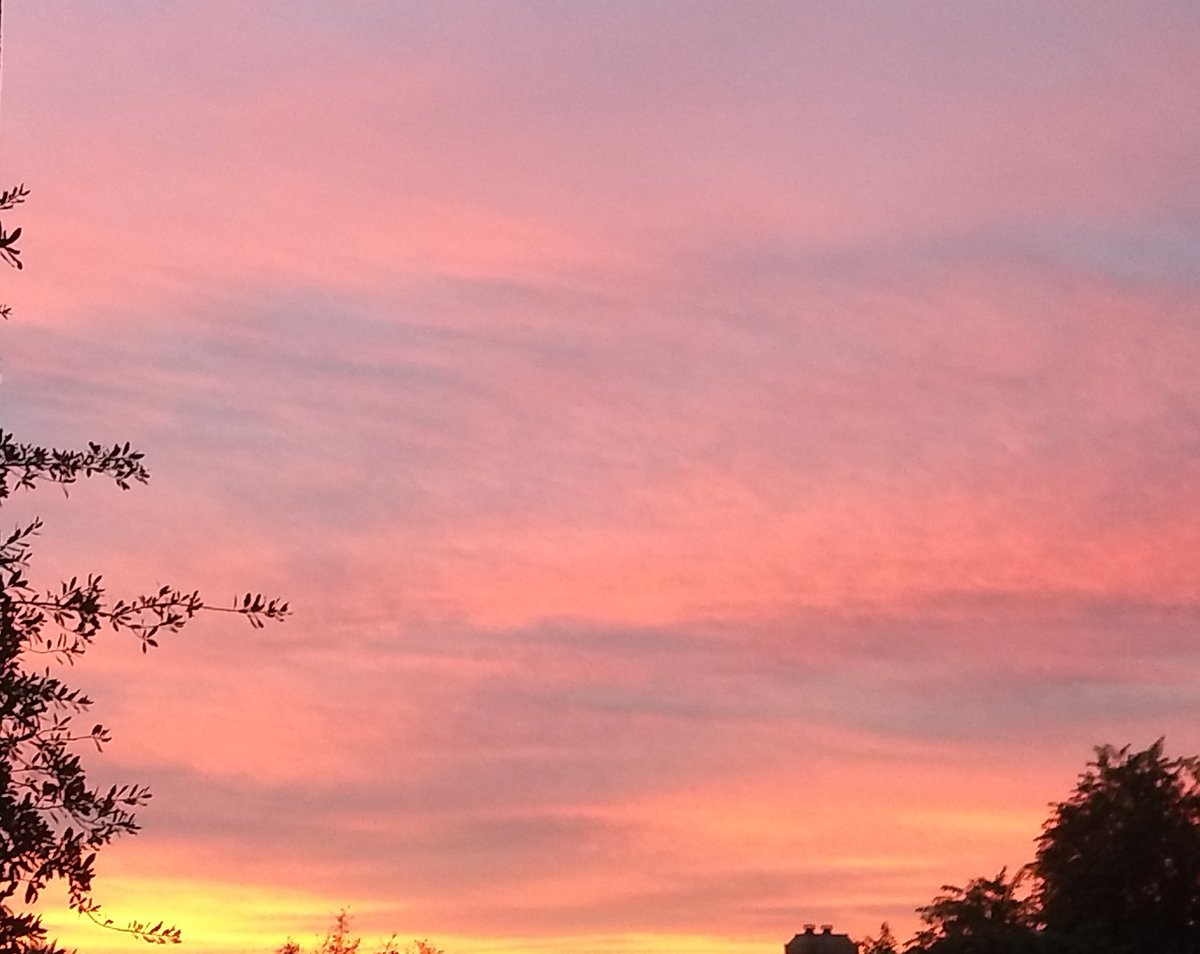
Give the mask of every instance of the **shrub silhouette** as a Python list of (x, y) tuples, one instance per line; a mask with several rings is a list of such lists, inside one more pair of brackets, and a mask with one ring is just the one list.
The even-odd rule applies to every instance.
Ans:
[[(335, 918), (333, 924), (325, 936), (311, 954), (366, 954), (365, 950), (360, 952), (361, 938), (354, 937), (350, 930), (350, 915), (344, 908)], [(402, 948), (396, 947), (394, 935), (373, 953), (376, 954), (446, 954), (442, 950), (436, 947), (427, 940), (416, 940)], [(290, 938), (276, 950), (276, 954), (304, 954), (303, 948), (296, 942)]]

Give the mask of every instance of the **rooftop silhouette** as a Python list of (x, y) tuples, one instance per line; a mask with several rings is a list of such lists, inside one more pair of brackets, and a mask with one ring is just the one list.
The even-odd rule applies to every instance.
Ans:
[(803, 933), (795, 935), (784, 947), (785, 954), (857, 954), (857, 945), (845, 934), (834, 934), (830, 924), (822, 925), (819, 934), (814, 924), (805, 924)]

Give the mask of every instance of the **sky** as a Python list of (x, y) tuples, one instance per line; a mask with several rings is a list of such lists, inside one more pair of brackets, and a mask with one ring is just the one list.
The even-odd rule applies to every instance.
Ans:
[[(22, 226), (25, 269), (2, 276), (13, 318), (0, 329), (2, 426), (24, 440), (65, 447), (128, 440), (146, 453), (152, 481), (127, 493), (100, 483), (9, 500), (5, 524), (42, 516), (35, 579), (101, 572), (116, 596), (180, 584), (222, 604), (248, 589), (290, 599), (294, 617), (260, 632), (215, 613), (144, 657), (133, 640), (107, 637), (68, 676), (90, 692), (115, 741), (87, 764), (97, 782), (139, 781), (155, 791), (138, 833), (102, 853), (95, 896), (111, 917), (174, 921), (196, 954), (266, 954), (290, 935), (308, 946), (344, 907), (366, 939), (427, 937), (452, 954), (751, 954), (774, 951), (810, 921), (861, 937), (887, 919), (905, 937), (938, 887), (1027, 863), (1049, 804), (1066, 796), (1096, 745), (1166, 743), (1169, 754), (1200, 753), (1200, 174), (1200, 5), (1181, 1), (560, 0), (10, 1), (4, 8), (0, 178), (33, 191), (3, 222)], [(52, 893), (46, 904), (62, 940), (92, 951), (126, 950), (125, 941), (62, 913)]]

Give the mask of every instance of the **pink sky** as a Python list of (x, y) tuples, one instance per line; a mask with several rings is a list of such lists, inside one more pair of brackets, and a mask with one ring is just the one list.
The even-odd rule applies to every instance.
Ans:
[[(100, 485), (13, 501), (9, 520), (39, 512), (48, 522), (37, 564), (45, 580), (98, 570), (122, 593), (178, 582), (222, 600), (250, 588), (291, 598), (295, 619), (263, 632), (208, 619), (149, 657), (114, 639), (75, 671), (116, 736), (95, 777), (151, 784), (143, 832), (103, 855), (96, 896), (116, 916), (178, 920), (195, 952), (269, 952), (289, 934), (308, 942), (346, 905), (369, 938), (428, 936), (453, 954), (773, 952), (806, 922), (830, 922), (858, 937), (890, 919), (903, 936), (938, 887), (1027, 862), (1048, 802), (1065, 796), (1095, 744), (1166, 740), (1171, 753), (1200, 753), (1200, 516), (1194, 491), (1200, 478), (1200, 11), (1193, 2), (408, 2), (16, 2), (5, 5), (0, 164), (34, 196), (4, 222), (24, 226), (25, 272), (7, 275), (1, 395), (5, 428), (42, 443), (131, 440), (148, 454), (153, 483), (128, 495)], [(64, 938), (93, 951), (124, 943), (65, 920)]]

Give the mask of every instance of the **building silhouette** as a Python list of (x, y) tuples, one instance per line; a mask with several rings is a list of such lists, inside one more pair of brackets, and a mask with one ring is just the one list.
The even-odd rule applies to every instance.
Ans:
[(805, 924), (803, 933), (795, 935), (784, 947), (785, 954), (857, 954), (859, 947), (845, 934), (833, 934), (832, 925), (822, 925), (819, 934), (814, 924)]

